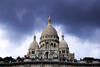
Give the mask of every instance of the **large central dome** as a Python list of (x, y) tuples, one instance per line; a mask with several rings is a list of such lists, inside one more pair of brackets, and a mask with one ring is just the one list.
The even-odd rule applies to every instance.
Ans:
[(50, 25), (48, 25), (43, 31), (41, 36), (46, 36), (50, 35), (51, 37), (51, 35), (56, 36), (58, 36), (57, 31), (54, 29), (56, 28), (54, 28)]
[(48, 21), (48, 25), (43, 31), (40, 38), (41, 42), (43, 40), (54, 39), (59, 40), (59, 38), (56, 30), (51, 24), (51, 19), (49, 15)]
[(51, 24), (51, 19), (49, 15), (48, 21), (48, 25), (43, 31), (41, 37), (42, 37), (45, 36), (43, 37), (48, 36), (58, 36), (57, 32), (53, 26)]

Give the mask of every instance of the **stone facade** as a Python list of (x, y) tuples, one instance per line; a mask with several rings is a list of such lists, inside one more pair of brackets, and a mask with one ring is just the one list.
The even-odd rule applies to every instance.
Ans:
[(47, 26), (43, 31), (41, 35), (39, 45), (36, 40), (36, 35), (34, 35), (34, 40), (31, 44), (27, 54), (26, 57), (36, 60), (35, 59), (51, 60), (55, 60), (55, 59), (59, 61), (59, 60), (62, 61), (73, 61), (74, 59), (74, 54), (69, 52), (69, 48), (68, 45), (64, 39), (64, 35), (62, 35), (62, 39), (63, 40), (59, 41), (59, 37), (57, 32), (55, 28), (51, 25), (51, 19), (49, 16), (48, 21), (48, 25)]

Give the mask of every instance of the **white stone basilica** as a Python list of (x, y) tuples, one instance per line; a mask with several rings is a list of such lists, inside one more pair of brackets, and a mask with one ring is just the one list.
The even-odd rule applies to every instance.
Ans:
[(69, 50), (69, 49), (68, 45), (64, 39), (64, 35), (62, 35), (62, 39), (63, 40), (59, 41), (59, 37), (56, 30), (55, 29), (51, 24), (51, 19), (49, 15), (48, 21), (48, 25), (47, 26), (43, 31), (41, 35), (39, 45), (36, 40), (36, 35), (34, 35), (34, 40), (30, 45), (28, 52), (26, 56), (28, 58), (36, 60), (36, 59), (47, 60), (54, 60), (63, 61), (61, 60), (68, 61), (73, 61), (74, 59), (74, 53), (70, 53)]

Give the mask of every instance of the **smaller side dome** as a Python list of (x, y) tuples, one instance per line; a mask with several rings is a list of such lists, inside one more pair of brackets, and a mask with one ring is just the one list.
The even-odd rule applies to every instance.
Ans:
[(34, 35), (34, 41), (30, 44), (30, 48), (28, 49), (38, 49), (39, 47), (39, 46), (36, 40), (36, 35)]
[(59, 45), (59, 48), (68, 48), (68, 45), (64, 39), (64, 35), (62, 35), (62, 39)]

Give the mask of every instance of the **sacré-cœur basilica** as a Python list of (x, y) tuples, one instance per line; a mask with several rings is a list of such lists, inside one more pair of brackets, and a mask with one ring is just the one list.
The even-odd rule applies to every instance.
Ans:
[(20, 57), (20, 60), (19, 61), (6, 63), (0, 63), (0, 67), (100, 67), (100, 60), (98, 59), (91, 60), (91, 57), (90, 59), (88, 58), (87, 60), (87, 58), (84, 60), (77, 60), (75, 61), (74, 53), (70, 53), (68, 45), (64, 39), (64, 34), (62, 34), (62, 38), (60, 42), (59, 39), (59, 37), (57, 32), (53, 26), (51, 24), (51, 19), (49, 16), (48, 20), (48, 24), (47, 26), (43, 31), (40, 38), (40, 42), (38, 43), (36, 40), (36, 35), (34, 35), (34, 39), (30, 45), (29, 50), (28, 48), (28, 52), (24, 57), (22, 61)]
[(51, 19), (49, 15), (48, 21), (48, 25), (47, 26), (43, 31), (40, 38), (40, 42), (38, 43), (36, 40), (36, 35), (34, 35), (34, 39), (30, 45), (30, 47), (29, 47), (27, 55), (25, 55), (25, 58), (28, 58), (36, 60), (51, 60), (54, 61), (52, 60), (61, 61), (73, 61), (74, 59), (74, 53), (70, 53), (68, 45), (64, 39), (64, 34), (62, 34), (62, 38), (60, 42), (59, 40), (59, 37), (57, 32), (55, 28), (51, 25)]

